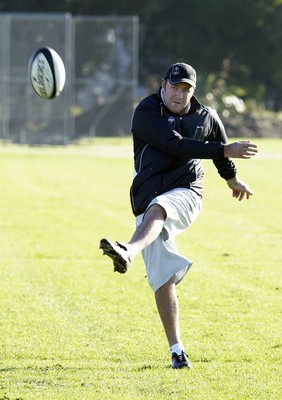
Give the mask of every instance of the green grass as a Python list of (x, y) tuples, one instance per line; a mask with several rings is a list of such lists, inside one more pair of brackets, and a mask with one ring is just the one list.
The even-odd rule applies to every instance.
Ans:
[(137, 257), (127, 275), (114, 274), (110, 263), (98, 248), (100, 237), (127, 241), (133, 230), (135, 222), (130, 210), (128, 191), (132, 176), (131, 146), (128, 139), (97, 139), (93, 144), (62, 148), (35, 148), (4, 146), (0, 147), (0, 252), (1, 274), (0, 341), (0, 400), (76, 400), (81, 399), (160, 400), (177, 399), (182, 400), (281, 399), (281, 275), (282, 253), (281, 229), (282, 179), (282, 142), (278, 140), (257, 140), (261, 154), (254, 160), (237, 160), (239, 176), (250, 184), (255, 193), (252, 199), (241, 203), (233, 199), (225, 183), (218, 176), (211, 162), (205, 161), (205, 190), (203, 211), (194, 226), (178, 238), (179, 249), (193, 259), (194, 265), (178, 289), (181, 312), (182, 338), (193, 364), (192, 371), (171, 371), (168, 348), (155, 306), (153, 294), (147, 283), (141, 256)]

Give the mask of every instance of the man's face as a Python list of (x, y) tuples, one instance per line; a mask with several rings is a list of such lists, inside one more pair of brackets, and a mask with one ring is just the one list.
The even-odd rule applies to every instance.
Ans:
[(167, 107), (171, 112), (182, 115), (186, 112), (187, 105), (189, 104), (190, 100), (194, 93), (194, 88), (190, 84), (186, 83), (180, 83), (172, 85), (168, 80), (163, 80), (162, 85), (163, 92), (164, 96), (164, 100)]

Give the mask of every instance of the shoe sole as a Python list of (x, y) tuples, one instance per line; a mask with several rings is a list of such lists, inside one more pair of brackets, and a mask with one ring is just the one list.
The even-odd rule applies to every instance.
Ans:
[(172, 366), (172, 369), (181, 369), (187, 367), (185, 368), (191, 369), (192, 365), (191, 367), (191, 363), (188, 364), (187, 363), (177, 366)]
[(100, 247), (103, 251), (103, 255), (107, 255), (108, 256), (112, 259), (114, 266), (114, 272), (125, 273), (127, 272), (127, 267), (126, 262), (122, 256), (118, 253), (116, 251), (112, 246), (110, 242), (106, 239), (102, 239), (100, 242)]

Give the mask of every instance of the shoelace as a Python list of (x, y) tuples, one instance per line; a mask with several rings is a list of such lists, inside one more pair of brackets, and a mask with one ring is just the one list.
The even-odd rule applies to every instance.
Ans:
[(126, 251), (128, 250), (125, 246), (120, 243), (116, 241), (116, 244), (121, 248)]

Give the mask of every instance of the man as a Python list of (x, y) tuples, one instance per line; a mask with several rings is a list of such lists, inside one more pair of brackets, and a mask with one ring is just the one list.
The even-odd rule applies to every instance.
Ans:
[(192, 264), (190, 260), (178, 253), (175, 244), (175, 236), (184, 231), (195, 221), (201, 209), (203, 182), (203, 171), (201, 159), (212, 159), (221, 177), (225, 179), (234, 197), (241, 201), (245, 196), (248, 200), (252, 193), (248, 186), (237, 178), (235, 165), (229, 157), (248, 159), (257, 154), (257, 146), (247, 141), (227, 144), (227, 137), (223, 125), (215, 111), (200, 103), (194, 95), (196, 84), (196, 72), (190, 65), (183, 63), (175, 63), (167, 70), (158, 93), (152, 95), (142, 100), (135, 110), (132, 123), (135, 174), (131, 188), (131, 200), (132, 210), (136, 218), (137, 229), (128, 243), (112, 242), (106, 239), (101, 240), (100, 247), (113, 261), (115, 271), (122, 273), (126, 272), (137, 253), (141, 251), (145, 263), (149, 283), (154, 291), (157, 308), (169, 343), (173, 368), (192, 367), (181, 341), (179, 323), (179, 309), (176, 286), (183, 278)]

